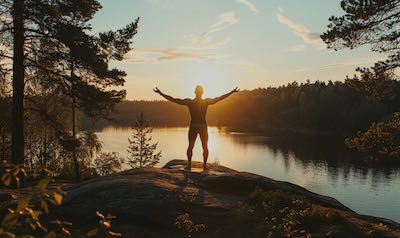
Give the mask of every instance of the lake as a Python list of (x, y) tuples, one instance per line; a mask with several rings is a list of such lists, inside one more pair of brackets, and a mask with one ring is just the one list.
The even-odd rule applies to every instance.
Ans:
[[(212, 126), (209, 130), (209, 162), (215, 162), (239, 171), (245, 171), (269, 177), (278, 180), (287, 181), (302, 186), (313, 192), (328, 196), (334, 197), (342, 203), (358, 213), (388, 218), (400, 222), (400, 168), (395, 168), (384, 166), (375, 167), (359, 161), (354, 158), (354, 154), (350, 153), (343, 147), (342, 143), (321, 138), (313, 140), (303, 138), (275, 141), (268, 137), (253, 134), (225, 132)], [(162, 167), (166, 163), (173, 159), (186, 159), (187, 135), (187, 128), (154, 128), (152, 135), (154, 142), (158, 142), (158, 149), (162, 151), (162, 158), (158, 166)], [(107, 128), (97, 134), (103, 143), (103, 151), (117, 151), (121, 157), (127, 158), (128, 139), (131, 135), (131, 129), (113, 128)], [(195, 147), (193, 157), (193, 161), (202, 161), (201, 143), (198, 137)]]

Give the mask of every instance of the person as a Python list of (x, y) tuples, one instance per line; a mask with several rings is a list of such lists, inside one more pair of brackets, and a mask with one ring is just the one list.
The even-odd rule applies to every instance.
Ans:
[(208, 106), (216, 104), (218, 102), (239, 91), (237, 87), (228, 93), (216, 98), (208, 98), (204, 99), (202, 98), (204, 91), (202, 86), (198, 85), (195, 89), (195, 95), (196, 95), (194, 99), (181, 99), (175, 98), (163, 93), (156, 87), (153, 91), (159, 94), (166, 99), (172, 102), (176, 103), (180, 105), (184, 105), (188, 107), (191, 116), (190, 129), (189, 127), (188, 137), (189, 143), (187, 151), (187, 157), (188, 161), (187, 170), (191, 172), (191, 161), (192, 159), (193, 149), (198, 134), (199, 135), (202, 143), (203, 153), (203, 170), (207, 172), (207, 163), (209, 151), (208, 150), (208, 128), (206, 120), (206, 115)]

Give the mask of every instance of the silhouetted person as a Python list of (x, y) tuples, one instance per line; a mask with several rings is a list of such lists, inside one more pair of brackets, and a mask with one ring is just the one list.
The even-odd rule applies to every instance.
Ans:
[(190, 171), (191, 167), (192, 152), (198, 133), (201, 139), (203, 151), (203, 158), (204, 160), (203, 169), (207, 171), (208, 147), (208, 131), (206, 119), (206, 114), (208, 106), (216, 103), (226, 98), (232, 94), (239, 91), (238, 87), (232, 90), (232, 91), (219, 97), (213, 98), (212, 99), (208, 98), (204, 99), (202, 98), (203, 92), (203, 87), (199, 85), (195, 89), (195, 93), (196, 97), (193, 99), (177, 99), (163, 93), (156, 87), (154, 91), (162, 96), (166, 99), (172, 102), (182, 105), (188, 106), (190, 112), (191, 118), (190, 128), (188, 133), (189, 145), (187, 151), (187, 155), (188, 163), (187, 170)]

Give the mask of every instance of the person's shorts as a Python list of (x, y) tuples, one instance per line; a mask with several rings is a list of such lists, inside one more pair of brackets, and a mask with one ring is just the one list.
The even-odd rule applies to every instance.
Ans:
[(194, 141), (197, 137), (198, 133), (199, 134), (202, 141), (203, 142), (207, 142), (208, 140), (208, 129), (207, 125), (190, 125), (189, 133), (188, 136), (190, 141)]

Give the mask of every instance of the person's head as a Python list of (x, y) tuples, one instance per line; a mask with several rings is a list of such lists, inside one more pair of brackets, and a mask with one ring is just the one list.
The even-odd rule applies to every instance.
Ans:
[(201, 85), (197, 85), (195, 89), (196, 98), (197, 97), (201, 97), (203, 95), (204, 91), (203, 87)]

